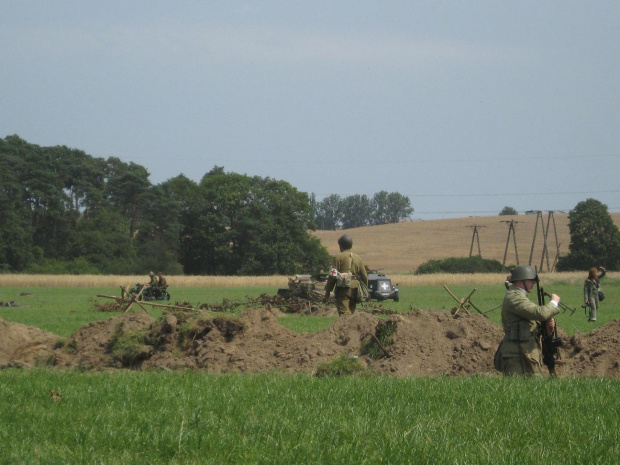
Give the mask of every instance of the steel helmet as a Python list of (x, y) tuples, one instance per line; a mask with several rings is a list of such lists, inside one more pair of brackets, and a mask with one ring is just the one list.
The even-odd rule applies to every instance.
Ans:
[(511, 273), (510, 282), (513, 282), (525, 280), (537, 280), (537, 273), (531, 266), (523, 265), (519, 265), (514, 268)]
[(346, 234), (344, 235), (343, 235), (338, 239), (338, 243), (342, 250), (346, 250), (351, 249), (353, 244), (353, 240), (351, 236), (350, 236)]

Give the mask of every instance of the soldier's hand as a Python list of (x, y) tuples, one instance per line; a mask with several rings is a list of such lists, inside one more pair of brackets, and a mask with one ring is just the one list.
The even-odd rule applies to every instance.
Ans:
[(556, 325), (555, 318), (552, 317), (547, 320), (546, 319), (545, 325), (546, 323), (546, 328), (547, 334), (551, 334), (554, 332)]
[(551, 294), (551, 300), (556, 301), (554, 302), (559, 303), (561, 299), (560, 298), (557, 294)]

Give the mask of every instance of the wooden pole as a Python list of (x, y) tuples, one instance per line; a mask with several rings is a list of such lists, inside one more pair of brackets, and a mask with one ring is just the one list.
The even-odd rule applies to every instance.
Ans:
[[(144, 304), (153, 306), (157, 307), (170, 308), (186, 310), (196, 310), (195, 308), (191, 307), (186, 307), (175, 305), (173, 305), (159, 304), (146, 301), (140, 301), (139, 305), (140, 304)], [(116, 296), (101, 295), (97, 295), (97, 297), (110, 298), (110, 299), (123, 300)]]
[(384, 353), (387, 356), (385, 357), (389, 357), (391, 356), (390, 354), (381, 343), (377, 337), (373, 334), (371, 334), (371, 337), (374, 341)]
[(533, 236), (530, 254), (528, 264), (530, 267), (532, 264), (532, 262), (535, 244), (537, 233), (539, 218), (540, 216), (541, 218), (542, 212), (537, 210), (537, 214), (536, 221)]
[(144, 290), (146, 287), (146, 285), (143, 285), (138, 294), (132, 297), (131, 301), (129, 303), (125, 309), (123, 313), (125, 313), (129, 311), (129, 310), (136, 301), (137, 303), (137, 301), (142, 294)]

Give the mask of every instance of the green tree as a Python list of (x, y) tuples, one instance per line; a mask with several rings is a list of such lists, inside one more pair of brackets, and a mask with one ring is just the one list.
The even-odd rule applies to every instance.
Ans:
[(518, 212), (514, 208), (509, 206), (505, 206), (501, 211), (499, 214), (499, 216), (518, 215)]
[(595, 266), (604, 266), (609, 270), (620, 270), (620, 232), (610, 216), (606, 205), (595, 199), (588, 199), (578, 203), (574, 209), (569, 212), (569, 227), (571, 239), (568, 255), (559, 259), (557, 267), (559, 271), (576, 270), (585, 270)]
[(342, 222), (342, 200), (340, 196), (336, 194), (332, 194), (315, 205), (314, 210), (314, 222), (319, 230), (336, 230)]
[(348, 196), (343, 199), (341, 204), (342, 226), (345, 229), (360, 227), (370, 224), (372, 213), (372, 209), (369, 198), (365, 195), (355, 194), (357, 195)]
[(115, 274), (131, 274), (143, 272), (142, 265), (136, 253), (135, 241), (127, 235), (130, 220), (120, 213), (105, 208), (91, 215), (88, 221), (81, 221), (77, 223), (76, 228), (77, 233), (75, 239), (71, 245), (71, 255), (64, 257), (70, 261), (80, 258), (93, 265), (102, 273)]
[(0, 140), (0, 266), (15, 271), (20, 271), (27, 267), (34, 259), (32, 247), (32, 229), (30, 219), (30, 213), (26, 199), (26, 195), (21, 181), (26, 171), (25, 153), (27, 149), (27, 143), (16, 136), (10, 136)]
[(389, 193), (386, 191), (380, 191), (373, 196), (370, 205), (372, 213), (370, 223), (376, 225), (393, 223), (397, 223), (403, 219), (409, 218), (414, 211), (408, 198), (396, 192)]
[(180, 175), (161, 184), (150, 188), (147, 193), (148, 202), (145, 202), (142, 212), (140, 226), (137, 236), (137, 252), (140, 257), (144, 269), (163, 271), (167, 274), (178, 274), (182, 272), (182, 268), (180, 264), (180, 241), (182, 226), (181, 220), (184, 212), (187, 210), (192, 198), (198, 194), (198, 185), (184, 176)]
[(318, 263), (324, 267), (330, 261), (326, 249), (317, 246), (317, 241), (309, 235), (308, 230), (313, 230), (312, 211), (308, 195), (300, 192), (285, 182), (224, 172), (222, 167), (215, 167), (201, 180), (198, 197), (194, 198), (183, 216), (181, 238), (181, 259), (185, 272), (191, 274), (240, 274), (245, 275), (288, 274), (312, 271), (311, 267)]
[(110, 157), (107, 161), (105, 174), (106, 178), (106, 198), (117, 211), (121, 213), (129, 219), (129, 227), (128, 236), (133, 237), (136, 232), (141, 215), (141, 210), (149, 201), (147, 194), (148, 190), (151, 185), (148, 179), (149, 174), (146, 168), (132, 162), (127, 164), (114, 157)]

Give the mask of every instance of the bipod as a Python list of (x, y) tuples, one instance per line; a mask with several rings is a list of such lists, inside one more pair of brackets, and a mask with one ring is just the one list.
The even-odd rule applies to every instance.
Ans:
[(444, 289), (451, 295), (458, 304), (456, 308), (451, 311), (452, 315), (455, 316), (458, 314), (460, 310), (465, 311), (468, 315), (472, 314), (468, 311), (468, 306), (473, 307), (477, 312), (481, 314), (487, 318), (487, 316), (479, 309), (475, 306), (471, 300), (472, 295), (474, 294), (477, 289), (475, 288), (471, 291), (467, 297), (463, 299), (460, 299), (454, 295), (450, 289), (445, 285), (443, 285)]

